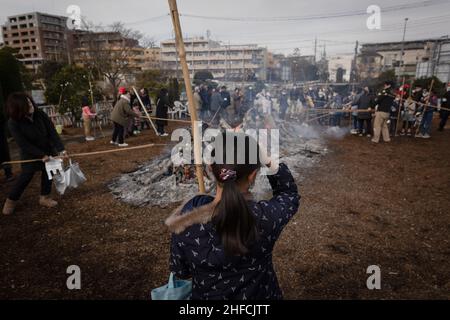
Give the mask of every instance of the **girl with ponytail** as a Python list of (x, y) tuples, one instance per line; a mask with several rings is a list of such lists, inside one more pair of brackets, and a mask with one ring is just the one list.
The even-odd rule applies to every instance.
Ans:
[[(179, 208), (165, 221), (172, 233), (170, 263), (171, 271), (181, 278), (193, 278), (192, 299), (282, 299), (282, 294), (272, 265), (272, 251), (275, 243), (284, 227), (298, 210), (300, 197), (296, 184), (287, 166), (282, 163), (274, 169), (272, 163), (259, 148), (256, 141), (251, 137), (242, 133), (223, 132), (215, 140), (215, 146), (212, 156), (214, 160), (209, 167), (217, 181), (215, 196), (197, 195)], [(277, 173), (267, 176), (273, 191), (272, 199), (257, 202), (253, 200), (249, 191), (255, 180), (261, 166), (271, 167)]]

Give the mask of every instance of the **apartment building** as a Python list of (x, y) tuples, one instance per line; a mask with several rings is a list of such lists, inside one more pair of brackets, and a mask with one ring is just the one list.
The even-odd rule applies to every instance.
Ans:
[[(267, 74), (267, 49), (253, 44), (241, 45), (227, 45), (202, 37), (185, 39), (186, 56), (189, 67), (191, 78), (198, 71), (208, 70), (212, 73), (215, 79), (222, 80), (266, 80)], [(174, 76), (181, 77), (181, 68), (179, 64), (179, 59), (176, 50), (175, 39), (167, 40), (161, 42), (161, 68), (172, 72)]]
[(30, 69), (35, 69), (45, 60), (66, 61), (70, 59), (70, 50), (68, 50), (68, 41), (67, 43), (68, 30), (66, 25), (67, 17), (36, 12), (29, 13), (12, 16), (7, 17), (7, 21), (2, 27), (2, 33), (4, 44), (5, 45), (19, 50), (19, 60), (23, 62), (25, 66)]
[[(392, 69), (394, 69), (397, 76), (407, 75), (408, 76), (415, 76), (417, 64), (421, 62), (427, 61), (432, 57), (438, 41), (434, 39), (428, 39), (424, 40), (418, 40), (401, 42), (375, 43), (362, 44), (361, 55), (370, 52), (375, 52), (381, 55), (381, 71)], [(401, 57), (402, 45), (404, 49), (403, 58), (403, 67), (401, 67), (402, 58)]]
[(157, 47), (152, 47), (154, 48), (145, 48), (143, 49), (144, 53), (143, 59), (142, 70), (157, 70), (161, 69), (161, 48)]
[(424, 77), (428, 77), (435, 76), (441, 81), (445, 83), (450, 83), (450, 40), (447, 36), (439, 39), (433, 52), (431, 59), (421, 62), (417, 63), (416, 76), (417, 78)]
[(129, 68), (130, 72), (140, 72), (145, 62), (144, 55), (145, 55), (144, 48), (140, 47), (137, 40), (123, 37), (119, 32), (96, 32), (77, 30), (72, 33), (73, 51), (74, 63), (80, 66), (88, 67), (91, 66), (94, 59), (108, 61), (119, 64), (123, 66), (125, 65)]

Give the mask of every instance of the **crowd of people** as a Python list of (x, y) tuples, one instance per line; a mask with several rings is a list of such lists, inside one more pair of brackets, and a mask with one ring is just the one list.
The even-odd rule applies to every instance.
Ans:
[(351, 134), (372, 138), (371, 142), (378, 143), (381, 137), (385, 142), (389, 142), (391, 137), (397, 135), (428, 139), (431, 135), (431, 129), (433, 116), (438, 110), (440, 115), (439, 132), (444, 129), (449, 115), (450, 83), (442, 96), (438, 97), (436, 90), (425, 88), (418, 84), (411, 88), (408, 84), (395, 89), (392, 82), (388, 81), (383, 84), (383, 88), (377, 93), (367, 86), (356, 88), (347, 93), (331, 86), (311, 86), (307, 88), (297, 87), (288, 88), (264, 89), (257, 92), (250, 86), (244, 89), (236, 88), (231, 96), (224, 85), (219, 90), (203, 85), (195, 88), (194, 96), (197, 112), (203, 120), (213, 119), (216, 124), (219, 117), (230, 116), (242, 118), (244, 114), (252, 108), (256, 108), (263, 114), (271, 114), (281, 120), (292, 120), (330, 126), (343, 126), (346, 118), (351, 127)]
[[(351, 134), (370, 137), (373, 143), (378, 143), (381, 137), (387, 143), (393, 135), (410, 136), (427, 139), (431, 137), (431, 124), (434, 112), (439, 109), (441, 119), (438, 130), (443, 130), (450, 113), (448, 106), (450, 83), (445, 94), (439, 98), (434, 90), (430, 92), (418, 84), (411, 88), (407, 84), (395, 90), (393, 83), (388, 81), (377, 94), (370, 87), (365, 86), (347, 91), (331, 85), (266, 88), (256, 90), (251, 86), (236, 88), (230, 93), (225, 85), (215, 86), (204, 84), (195, 87), (193, 91), (194, 103), (198, 118), (216, 127), (223, 118), (229, 123), (239, 122), (249, 110), (255, 108), (264, 114), (271, 114), (281, 120), (291, 120), (316, 124), (324, 126), (343, 126), (345, 120), (351, 127)], [(165, 129), (168, 123), (168, 112), (172, 107), (169, 102), (167, 89), (161, 89), (155, 102), (156, 108), (154, 113), (151, 99), (146, 88), (139, 90), (139, 98), (124, 87), (121, 87), (111, 115), (114, 130), (112, 135), (111, 144), (126, 148), (125, 138), (139, 134), (146, 129), (150, 129), (150, 122), (146, 115), (153, 115), (155, 119), (157, 135), (164, 137), (168, 135)], [(86, 99), (83, 103), (82, 114), (85, 131), (86, 141), (94, 140), (91, 134), (91, 123), (96, 114), (89, 106)]]
[[(186, 202), (165, 221), (171, 233), (170, 269), (178, 278), (192, 278), (192, 299), (281, 299), (282, 295), (273, 266), (272, 251), (282, 230), (299, 209), (300, 195), (293, 177), (285, 163), (280, 163), (276, 168), (254, 139), (242, 132), (222, 131), (224, 145), (216, 145), (214, 154), (221, 154), (223, 159), (208, 166), (216, 180), (216, 193), (212, 195), (198, 195)], [(195, 106), (201, 119), (217, 124), (221, 119), (242, 118), (252, 110), (264, 118), (276, 118), (281, 121), (289, 119), (296, 121), (315, 121), (321, 125), (341, 126), (344, 116), (348, 119), (354, 134), (373, 136), (372, 141), (377, 144), (381, 136), (386, 143), (397, 130), (401, 134), (429, 139), (434, 112), (440, 107), (441, 119), (438, 130), (443, 130), (449, 115), (450, 84), (444, 95), (438, 99), (436, 93), (418, 85), (413, 88), (404, 86), (394, 90), (392, 82), (386, 82), (378, 94), (373, 94), (368, 86), (344, 95), (330, 88), (280, 88), (272, 93), (265, 89), (256, 92), (251, 86), (243, 90), (236, 88), (231, 95), (225, 86), (210, 88), (204, 85), (194, 88)], [(41, 191), (38, 203), (45, 207), (54, 207), (58, 203), (50, 197), (52, 184), (44, 165), (52, 156), (69, 157), (53, 124), (47, 115), (36, 107), (32, 99), (24, 93), (14, 93), (7, 98), (8, 127), (20, 150), (22, 160), (34, 160), (22, 164), (22, 171), (10, 191), (3, 208), (3, 214), (9, 215), (13, 213), (22, 194), (37, 172), (41, 173)], [(152, 112), (152, 103), (147, 91), (143, 88), (136, 97), (122, 86), (111, 115), (114, 128), (110, 144), (126, 147), (125, 138), (131, 134), (137, 134), (150, 125), (142, 114)], [(249, 191), (261, 167), (266, 167), (275, 174), (267, 176), (273, 192), (272, 199), (261, 201), (253, 200)], [(169, 104), (168, 91), (161, 88), (156, 103), (156, 123), (158, 136), (167, 136), (165, 129)], [(82, 113), (87, 141), (92, 140), (90, 135), (91, 121), (97, 115), (84, 100)], [(241, 141), (239, 135), (243, 136), (244, 145), (227, 148), (226, 144)], [(235, 153), (230, 157), (225, 153), (230, 149)], [(5, 166), (5, 172), (9, 177), (10, 167)], [(251, 152), (257, 152), (256, 158)]]

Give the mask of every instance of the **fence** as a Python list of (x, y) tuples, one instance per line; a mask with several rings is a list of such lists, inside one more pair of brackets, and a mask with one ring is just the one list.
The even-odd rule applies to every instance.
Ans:
[[(69, 112), (61, 114), (57, 111), (57, 106), (53, 105), (47, 105), (38, 107), (47, 114), (55, 126), (57, 125), (61, 125), (65, 127), (73, 126), (74, 127), (83, 127), (82, 119), (80, 114), (79, 120), (76, 120), (76, 116)], [(96, 121), (102, 125), (107, 125), (110, 121), (110, 115), (112, 111), (113, 106), (111, 101), (101, 101), (96, 103), (95, 109), (97, 114)]]

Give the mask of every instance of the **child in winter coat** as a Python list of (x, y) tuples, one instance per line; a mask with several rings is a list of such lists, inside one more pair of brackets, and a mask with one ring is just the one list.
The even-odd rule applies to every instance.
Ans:
[[(242, 133), (235, 133), (224, 131), (221, 139), (215, 139), (213, 162), (209, 167), (217, 182), (216, 196), (206, 195), (197, 195), (179, 208), (165, 221), (172, 234), (170, 256), (170, 269), (180, 278), (192, 278), (192, 299), (231, 299), (235, 300), (258, 299), (282, 299), (282, 295), (273, 265), (272, 252), (275, 244), (283, 229), (298, 210), (300, 197), (293, 177), (287, 166), (282, 163), (278, 165), (258, 150), (256, 142), (253, 138)], [(253, 184), (261, 166), (270, 168), (272, 175), (267, 176), (273, 192), (272, 199), (264, 201), (256, 201), (252, 199), (249, 189)], [(232, 146), (226, 146), (231, 142)]]

